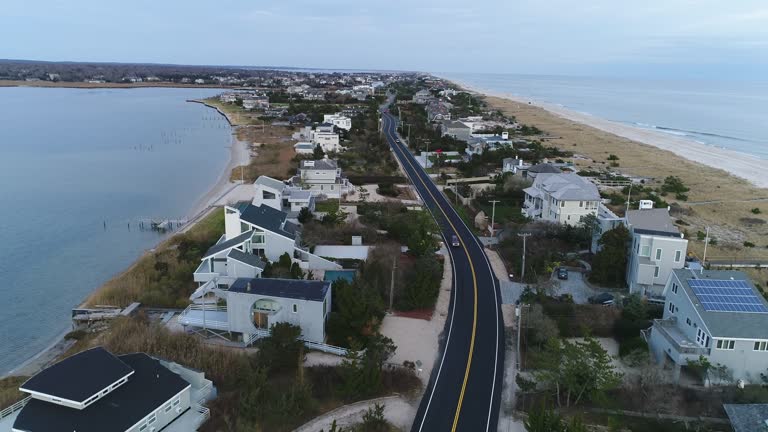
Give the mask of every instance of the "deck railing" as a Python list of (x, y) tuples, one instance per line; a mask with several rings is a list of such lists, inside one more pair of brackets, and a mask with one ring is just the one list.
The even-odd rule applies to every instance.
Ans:
[(0, 419), (7, 417), (21, 409), (28, 403), (32, 396), (29, 396), (0, 411)]
[(191, 408), (196, 411), (197, 415), (194, 421), (194, 427), (196, 431), (198, 428), (210, 418), (210, 409), (202, 405), (196, 404)]
[(308, 341), (304, 341), (304, 344), (307, 348), (324, 352), (340, 356), (346, 356), (348, 352), (346, 348), (314, 342)]

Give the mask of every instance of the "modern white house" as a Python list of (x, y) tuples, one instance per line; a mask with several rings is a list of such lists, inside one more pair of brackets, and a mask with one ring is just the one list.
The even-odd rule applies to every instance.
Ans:
[(315, 199), (313, 191), (289, 185), (281, 181), (265, 176), (260, 176), (254, 183), (254, 198), (252, 202), (254, 206), (259, 206), (263, 204), (278, 210), (288, 213), (289, 219), (295, 219), (302, 208), (306, 208), (311, 211), (315, 211)]
[(343, 129), (348, 131), (351, 130), (352, 124), (352, 119), (340, 113), (334, 114), (325, 114), (323, 119), (323, 123), (327, 123), (339, 128), (339, 129)]
[(591, 214), (596, 215), (601, 202), (601, 198), (596, 186), (582, 177), (575, 174), (542, 174), (537, 175), (532, 186), (524, 189), (525, 197), (522, 212), (524, 216), (534, 219), (575, 226), (581, 222), (584, 216)]
[(519, 173), (522, 175), (525, 171), (526, 173), (531, 164), (526, 164), (522, 159), (516, 156), (515, 158), (504, 158), (502, 161), (502, 173), (511, 173), (516, 175)]
[(456, 139), (466, 141), (470, 139), (471, 133), (471, 128), (465, 124), (459, 121), (443, 121), (441, 124), (441, 136), (450, 136)]
[(652, 208), (652, 202), (641, 203), (640, 210), (629, 210), (626, 214), (626, 225), (630, 233), (632, 240), (629, 256), (626, 280), (630, 293), (637, 293), (651, 300), (663, 300), (663, 291), (671, 272), (676, 269), (681, 269), (685, 266), (688, 241), (673, 223), (667, 208)]
[[(209, 418), (210, 412), (202, 404), (209, 399), (213, 387), (211, 381), (206, 380), (203, 373), (185, 368), (177, 364), (157, 359), (142, 353), (127, 354), (116, 356), (101, 347), (96, 347), (71, 356), (41, 371), (22, 384), (18, 390), (31, 395), (20, 404), (24, 407), (0, 421), (0, 430), (16, 432), (100, 432), (104, 431), (137, 432), (163, 431), (170, 432), (193, 431)], [(12, 421), (12, 427), (5, 428)]]
[(304, 189), (313, 191), (319, 195), (323, 195), (329, 198), (339, 198), (350, 190), (349, 180), (344, 177), (336, 161), (331, 159), (326, 158), (318, 160), (305, 160), (301, 161), (299, 166), (298, 175), (291, 179), (292, 185), (300, 187)]
[(200, 286), (193, 297), (202, 295), (213, 287), (225, 288), (229, 286), (238, 278), (257, 278), (261, 276), (267, 262), (274, 262), (287, 253), (303, 270), (339, 270), (341, 266), (309, 252), (308, 248), (301, 245), (299, 226), (288, 220), (288, 214), (264, 204), (255, 207), (251, 202), (243, 201), (233, 205), (224, 207), (225, 217), (225, 234), (202, 256), (201, 263), (194, 273), (193, 278)]
[[(723, 365), (729, 382), (762, 383), (761, 376), (768, 368), (768, 303), (745, 273), (737, 271), (675, 269), (671, 272), (664, 289), (665, 301), (663, 318), (654, 320), (653, 326), (643, 332), (657, 362), (672, 366), (678, 379), (682, 367), (686, 367), (689, 361), (698, 361), (701, 355), (714, 366)], [(719, 378), (710, 376), (710, 380), (715, 381)]]
[(506, 146), (511, 148), (513, 146), (512, 142), (508, 137), (508, 132), (503, 132), (502, 135), (481, 136), (470, 137), (467, 142), (467, 146), (465, 152), (471, 157), (475, 155), (480, 155), (487, 151), (494, 151)]

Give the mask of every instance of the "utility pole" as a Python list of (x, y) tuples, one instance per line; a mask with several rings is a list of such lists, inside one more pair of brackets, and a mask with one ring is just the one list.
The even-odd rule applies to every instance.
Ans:
[(495, 228), (495, 207), (496, 203), (501, 202), (498, 200), (491, 200), (492, 206), (492, 211), (491, 224), (490, 231), (491, 237), (494, 237), (495, 231), (494, 226)]
[(524, 283), (525, 267), (525, 263), (526, 241), (527, 237), (531, 236), (533, 234), (529, 233), (517, 233), (518, 236), (523, 238), (523, 245), (522, 260), (521, 279), (521, 283)]
[(392, 312), (393, 308), (393, 293), (394, 289), (395, 277), (397, 265), (397, 256), (396, 254), (393, 258), (393, 263), (391, 276), (389, 305), (389, 309), (390, 313)]
[(628, 211), (630, 207), (631, 195), (632, 187), (632, 183), (630, 183), (629, 187), (627, 200), (626, 205), (625, 216)]
[(700, 274), (703, 274), (704, 267), (706, 262), (707, 247), (709, 242), (709, 227), (706, 228), (706, 233), (704, 249), (702, 262), (701, 265), (701, 269)]

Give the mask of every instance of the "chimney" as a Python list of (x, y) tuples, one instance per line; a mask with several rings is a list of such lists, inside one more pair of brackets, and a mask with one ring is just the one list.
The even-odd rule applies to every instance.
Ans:
[(501, 135), (502, 139), (507, 140), (509, 137), (509, 133), (507, 131), (503, 131)]

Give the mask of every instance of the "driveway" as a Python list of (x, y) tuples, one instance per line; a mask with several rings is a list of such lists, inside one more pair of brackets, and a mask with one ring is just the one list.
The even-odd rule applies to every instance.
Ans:
[(593, 289), (585, 283), (582, 273), (579, 272), (569, 271), (567, 280), (561, 280), (557, 279), (556, 273), (552, 275), (552, 279), (559, 284), (559, 289), (556, 295), (569, 294), (573, 297), (573, 301), (578, 304), (584, 304), (588, 303), (588, 298), (601, 292)]

